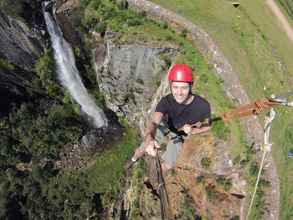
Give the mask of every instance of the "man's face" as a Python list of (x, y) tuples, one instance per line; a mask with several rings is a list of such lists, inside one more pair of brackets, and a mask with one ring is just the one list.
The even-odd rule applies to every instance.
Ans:
[(188, 97), (190, 91), (190, 87), (189, 83), (185, 82), (171, 82), (171, 91), (176, 102), (180, 104), (184, 102)]

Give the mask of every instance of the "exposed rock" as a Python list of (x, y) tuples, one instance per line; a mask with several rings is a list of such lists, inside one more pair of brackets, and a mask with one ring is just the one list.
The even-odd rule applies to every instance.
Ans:
[(10, 110), (13, 104), (14, 103), (19, 104), (28, 99), (30, 87), (29, 84), (35, 76), (34, 71), (34, 66), (41, 53), (44, 44), (41, 33), (42, 31), (35, 28), (30, 29), (28, 25), (19, 20), (10, 17), (0, 10), (0, 56), (1, 62), (5, 62), (7, 67), (0, 66), (0, 92), (1, 98), (0, 103), (1, 107), (0, 112), (0, 117), (7, 114)]
[(130, 44), (116, 45), (111, 40), (107, 40), (106, 45), (98, 47), (95, 51), (95, 65), (99, 86), (105, 97), (107, 107), (114, 111), (117, 115), (121, 115), (125, 116), (133, 123), (139, 124), (140, 118), (143, 117), (143, 113), (149, 109), (158, 85), (160, 85), (161, 81), (166, 74), (168, 66), (166, 62), (162, 59), (162, 55), (168, 56), (172, 59), (176, 54), (176, 49), (172, 48), (161, 48), (150, 45)]
[(32, 31), (26, 24), (21, 21), (17, 20), (5, 15), (1, 10), (0, 12), (0, 58), (8, 60), (9, 62), (22, 68), (29, 71), (33, 70), (35, 62), (40, 55), (44, 44), (41, 43), (41, 35), (36, 31)]
[(64, 14), (68, 12), (71, 13), (74, 9), (79, 7), (80, 5), (80, 1), (78, 0), (57, 0), (57, 7), (56, 12), (57, 14), (61, 13), (65, 13)]
[(115, 121), (111, 121), (111, 127), (104, 129), (92, 130), (83, 136), (79, 142), (73, 144), (69, 144), (63, 147), (63, 148), (59, 155), (60, 160), (54, 162), (54, 166), (59, 169), (78, 169), (82, 168), (86, 166), (90, 163), (93, 158), (93, 155), (106, 149), (110, 147), (110, 143), (112, 145), (119, 142), (123, 137), (123, 128)]
[(80, 37), (78, 32), (74, 29), (73, 24), (73, 23), (75, 19), (79, 19), (78, 17), (78, 13), (75, 11), (79, 8), (80, 4), (78, 0), (69, 0), (65, 1), (61, 0), (58, 0), (56, 4), (56, 10), (54, 11), (56, 16), (56, 19), (62, 30), (64, 37), (74, 48), (77, 47), (81, 47), (81, 37)]

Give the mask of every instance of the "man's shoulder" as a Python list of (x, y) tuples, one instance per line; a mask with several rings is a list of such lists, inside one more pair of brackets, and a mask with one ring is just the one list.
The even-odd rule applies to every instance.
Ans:
[(170, 94), (167, 95), (161, 98), (157, 105), (156, 109), (154, 110), (157, 112), (166, 113), (170, 107), (170, 103), (172, 102), (172, 96), (171, 98)]
[(165, 103), (168, 102), (166, 103), (172, 102), (174, 98), (173, 98), (172, 94), (168, 94), (164, 96), (163, 96), (160, 101), (161, 102)]
[(194, 93), (195, 98), (194, 99), (195, 104), (196, 102), (204, 105), (208, 105), (209, 107), (210, 104), (206, 99), (199, 95), (195, 94)]
[(173, 97), (171, 93), (168, 94), (162, 97), (162, 99), (172, 99)]

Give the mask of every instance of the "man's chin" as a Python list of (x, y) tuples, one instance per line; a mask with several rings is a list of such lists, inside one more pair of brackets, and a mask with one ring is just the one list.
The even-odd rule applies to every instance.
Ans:
[(186, 99), (182, 100), (184, 99), (176, 99), (175, 97), (175, 101), (179, 104), (182, 104), (185, 100)]

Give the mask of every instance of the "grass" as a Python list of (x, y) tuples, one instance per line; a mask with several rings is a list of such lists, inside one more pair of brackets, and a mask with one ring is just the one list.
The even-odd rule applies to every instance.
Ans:
[(111, 200), (116, 196), (122, 186), (124, 171), (123, 165), (125, 164), (126, 160), (130, 158), (132, 154), (134, 149), (138, 144), (138, 135), (136, 131), (132, 128), (128, 127), (125, 134), (124, 133), (123, 141), (117, 145), (112, 147), (111, 149), (97, 155), (94, 165), (88, 168), (87, 173), (89, 177), (90, 187), (91, 191), (100, 193), (104, 194), (104, 205), (108, 205)]
[(0, 59), (0, 69), (5, 70), (9, 70), (10, 71), (14, 70), (14, 66), (6, 60), (5, 60), (1, 58)]
[(289, 24), (290, 22), (292, 26), (293, 22), (293, 2), (289, 0), (279, 0), (276, 2), (278, 2), (281, 7), (280, 6), (281, 10), (282, 10), (286, 13), (283, 14), (287, 15), (287, 17), (289, 21)]
[[(292, 71), (293, 67), (292, 58), (293, 45), (282, 31), (279, 26), (278, 21), (267, 6), (264, 1), (259, 0), (253, 1), (240, 1), (241, 5), (237, 9), (232, 6), (231, 1), (205, 0), (189, 1), (191, 0), (171, 0), (167, 1), (159, 0), (153, 0), (153, 1), (182, 15), (201, 27), (209, 33), (221, 49), (232, 65), (234, 70), (238, 73), (241, 81), (252, 100), (275, 93), (279, 93), (290, 89), (292, 82)], [(281, 181), (281, 206), (280, 219), (289, 219), (293, 217), (292, 211), (293, 207), (292, 203), (287, 202), (293, 197), (291, 184), (293, 173), (293, 161), (287, 158), (288, 143), (284, 138), (284, 130), (288, 125), (292, 117), (292, 112), (283, 110), (279, 110), (279, 117), (275, 120), (272, 131), (274, 144), (273, 149), (273, 155), (277, 165), (279, 174)]]

